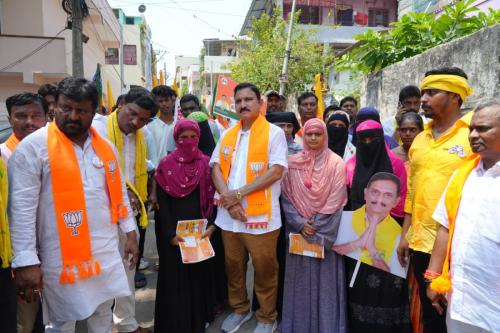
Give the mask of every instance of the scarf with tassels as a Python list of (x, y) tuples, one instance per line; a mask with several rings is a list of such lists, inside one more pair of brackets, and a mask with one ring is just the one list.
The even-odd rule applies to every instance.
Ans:
[[(148, 223), (147, 212), (144, 203), (148, 200), (147, 189), (147, 185), (148, 177), (146, 164), (147, 154), (147, 146), (143, 131), (140, 129), (135, 132), (135, 171), (134, 184), (126, 180), (127, 187), (140, 199), (141, 208), (139, 224), (142, 228), (146, 228)], [(108, 138), (116, 147), (120, 156), (120, 165), (122, 170), (125, 170), (125, 165), (123, 153), (123, 140), (122, 133), (119, 127), (117, 117), (119, 109), (108, 116), (107, 125)]]
[(9, 138), (5, 141), (6, 146), (8, 147), (11, 152), (15, 152), (14, 151), (19, 143), (20, 143), (20, 140), (16, 137), (14, 133), (12, 133)]
[(7, 214), (8, 192), (8, 179), (5, 165), (2, 159), (0, 159), (0, 251), (1, 267), (6, 269), (9, 265), (12, 257), (12, 250), (10, 238), (10, 234), (8, 221)]
[(471, 159), (466, 162), (455, 174), (448, 187), (445, 197), (445, 205), (448, 217), (449, 227), (448, 225), (449, 235), (446, 256), (443, 266), (441, 275), (431, 281), (430, 287), (432, 290), (440, 294), (445, 294), (450, 291), (452, 286), (449, 272), (451, 263), (451, 252), (456, 219), (462, 195), (462, 191), (469, 174), (473, 171), (480, 161), (480, 155), (473, 155)]
[[(269, 159), (268, 150), (270, 131), (270, 125), (264, 116), (259, 115), (252, 125), (250, 131), (250, 135), (248, 148), (246, 172), (246, 183), (252, 183), (258, 177), (262, 175), (267, 171)], [(271, 191), (269, 186), (268, 188), (253, 192), (248, 195), (247, 200), (248, 205), (245, 209), (247, 215), (254, 216), (267, 214), (269, 220), (265, 222), (247, 222), (246, 229), (252, 229), (267, 228), (271, 214)], [(238, 138), (242, 126), (241, 121), (228, 130), (221, 143), (219, 152), (221, 169), (224, 179), (227, 185), (231, 166), (232, 158), (235, 151)]]
[[(59, 129), (55, 123), (51, 123), (48, 127), (48, 157), (51, 174), (55, 212), (58, 228), (62, 259), (62, 271), (60, 277), (60, 284), (68, 284), (100, 274), (100, 264), (92, 255), (90, 234), (82, 180), (76, 154), (71, 140)], [(123, 200), (120, 169), (112, 148), (94, 129), (90, 127), (91, 144), (96, 154), (102, 162), (105, 173), (106, 184), (110, 199), (111, 211), (111, 220), (115, 225), (121, 219), (127, 217), (128, 213), (126, 206)]]

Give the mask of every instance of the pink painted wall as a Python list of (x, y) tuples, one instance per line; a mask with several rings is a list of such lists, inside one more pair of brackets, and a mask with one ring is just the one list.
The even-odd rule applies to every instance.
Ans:
[[(397, 20), (398, 8), (398, 0), (319, 0), (298, 0), (296, 5), (320, 6), (321, 23), (324, 25), (328, 25), (335, 24), (335, 11), (333, 10), (335, 7), (340, 8), (344, 5), (348, 5), (352, 6), (354, 12), (359, 13), (365, 13), (367, 16), (369, 8), (385, 9), (389, 9), (389, 22), (393, 22)], [(284, 7), (291, 7), (292, 0), (283, 0)]]

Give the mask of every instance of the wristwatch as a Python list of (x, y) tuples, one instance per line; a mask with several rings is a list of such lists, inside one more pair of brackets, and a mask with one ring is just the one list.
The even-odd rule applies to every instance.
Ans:
[(240, 202), (242, 198), (242, 196), (241, 191), (238, 189), (236, 193), (236, 197)]

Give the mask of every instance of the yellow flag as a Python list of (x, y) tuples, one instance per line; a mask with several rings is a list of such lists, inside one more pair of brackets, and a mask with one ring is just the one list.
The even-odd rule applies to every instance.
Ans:
[(112, 92), (111, 85), (109, 80), (107, 80), (107, 99), (108, 109), (108, 113), (111, 113), (113, 108), (115, 104), (115, 100)]
[(152, 84), (153, 88), (157, 86), (158, 86), (159, 83), (158, 80), (156, 73), (153, 73), (152, 78)]
[(324, 113), (325, 107), (323, 99), (322, 89), (321, 74), (315, 74), (314, 92), (318, 100), (318, 117), (319, 119), (323, 119), (323, 115)]
[(175, 92), (178, 98), (179, 96), (180, 98), (178, 86), (176, 80), (175, 76), (174, 79), (173, 83), (171, 87)]
[(159, 81), (160, 85), (165, 85), (165, 78), (163, 70), (160, 70), (160, 79)]

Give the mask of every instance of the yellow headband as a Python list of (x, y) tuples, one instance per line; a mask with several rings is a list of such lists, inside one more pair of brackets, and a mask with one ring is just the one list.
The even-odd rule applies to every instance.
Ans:
[(432, 89), (436, 89), (455, 93), (459, 95), (464, 103), (465, 103), (467, 97), (472, 95), (473, 91), (469, 85), (466, 79), (460, 76), (456, 75), (451, 75), (438, 74), (434, 75), (430, 75), (424, 78), (422, 82), (420, 87), (421, 91)]

